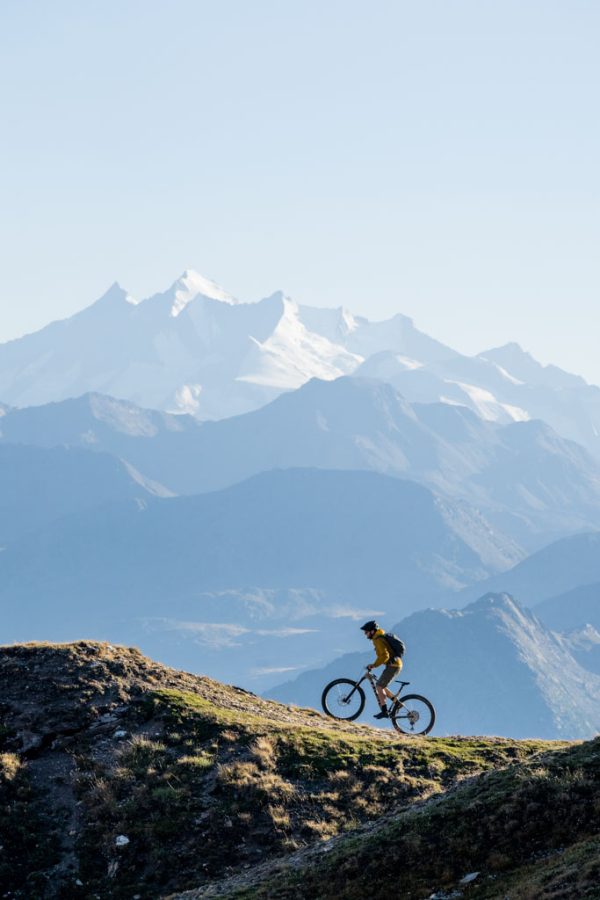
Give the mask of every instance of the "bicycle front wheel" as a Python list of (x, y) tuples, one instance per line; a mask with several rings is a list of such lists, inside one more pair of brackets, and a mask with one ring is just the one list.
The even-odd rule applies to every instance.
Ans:
[(430, 732), (435, 722), (435, 711), (433, 705), (425, 697), (418, 695), (407, 695), (400, 698), (391, 711), (390, 715), (394, 729), (403, 735), (424, 735)]
[(335, 719), (351, 721), (356, 719), (363, 711), (365, 704), (365, 694), (361, 687), (353, 680), (341, 678), (333, 681), (326, 686), (323, 692), (321, 701), (324, 712)]

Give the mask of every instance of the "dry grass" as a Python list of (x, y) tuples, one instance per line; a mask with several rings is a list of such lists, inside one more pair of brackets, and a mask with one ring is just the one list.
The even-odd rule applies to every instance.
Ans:
[(223, 896), (255, 898), (285, 898), (330, 900), (342, 896), (347, 900), (360, 900), (367, 895), (377, 900), (387, 897), (390, 880), (402, 870), (402, 898), (422, 898), (437, 891), (452, 892), (465, 872), (476, 871), (482, 873), (475, 886), (480, 898), (509, 897), (513, 900), (537, 900), (541, 898), (600, 898), (600, 739), (591, 742), (546, 754), (539, 764), (536, 759), (483, 775), (417, 810), (409, 809), (370, 834), (346, 838), (327, 856), (264, 879), (260, 884), (247, 890), (224, 892)]
[[(73, 735), (66, 750), (48, 748), (44, 753), (50, 774), (55, 757), (67, 758), (75, 765), (63, 792), (71, 791), (76, 820), (73, 850), (87, 894), (110, 898), (154, 897), (220, 879), (231, 865), (241, 870), (351, 830), (392, 810), (409, 809), (414, 802), (446, 791), (463, 779), (526, 760), (547, 747), (547, 743), (457, 738), (400, 740), (396, 736), (362, 726), (336, 724), (309, 710), (297, 710), (265, 701), (248, 693), (151, 663), (137, 651), (83, 641), (63, 646), (41, 644), (13, 647), (0, 652), (0, 690), (14, 709), (20, 709), (24, 690), (29, 702), (36, 697), (37, 707), (30, 704), (26, 726), (29, 731), (57, 730), (67, 724)], [(8, 723), (3, 746), (7, 761), (0, 764), (0, 825), (9, 828), (1, 813), (8, 808), (28, 825), (14, 840), (25, 865), (3, 869), (0, 855), (0, 883), (15, 894), (38, 878), (60, 851), (51, 835), (66, 833), (59, 809), (48, 801), (43, 782), (29, 783), (27, 764), (16, 770), (12, 743), (23, 722), (15, 718)], [(104, 731), (94, 730), (100, 718), (115, 711), (128, 739), (113, 739), (114, 724)], [(114, 839), (122, 833), (130, 839), (126, 849), (118, 850)]]
[(236, 762), (219, 766), (217, 774), (217, 783), (224, 792), (231, 793), (249, 803), (260, 801), (278, 800), (292, 797), (295, 792), (294, 786), (275, 772), (271, 771), (264, 771), (255, 761)]
[(0, 780), (9, 781), (13, 781), (21, 769), (23, 767), (19, 757), (13, 753), (0, 753)]

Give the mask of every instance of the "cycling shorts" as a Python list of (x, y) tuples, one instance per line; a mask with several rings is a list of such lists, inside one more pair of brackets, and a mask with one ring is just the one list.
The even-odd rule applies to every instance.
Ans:
[(402, 669), (402, 659), (396, 658), (392, 663), (387, 663), (377, 682), (378, 686), (383, 688), (388, 686), (391, 681), (399, 674)]

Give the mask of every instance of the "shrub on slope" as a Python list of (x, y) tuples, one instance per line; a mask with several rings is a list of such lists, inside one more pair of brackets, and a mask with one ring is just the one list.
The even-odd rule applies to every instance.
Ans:
[[(459, 897), (475, 888), (478, 898), (578, 898), (599, 896), (600, 870), (600, 739), (522, 760), (503, 770), (485, 773), (472, 781), (415, 809), (410, 809), (370, 831), (341, 840), (327, 855), (304, 860), (302, 865), (265, 875), (253, 884), (233, 883), (219, 890), (219, 896), (273, 900), (277, 898), (362, 900), (366, 896), (379, 900), (389, 896), (391, 886), (405, 900), (438, 895)], [(479, 873), (470, 887), (459, 888), (466, 873)], [(191, 896), (214, 896), (216, 892), (206, 891)]]

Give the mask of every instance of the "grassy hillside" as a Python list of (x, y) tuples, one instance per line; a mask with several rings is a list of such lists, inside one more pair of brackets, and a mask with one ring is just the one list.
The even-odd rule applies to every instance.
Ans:
[[(501, 873), (531, 863), (533, 850), (569, 840), (592, 840), (600, 811), (600, 798), (590, 779), (598, 777), (596, 744), (568, 746), (545, 742), (468, 738), (402, 739), (390, 732), (328, 720), (315, 712), (264, 701), (245, 691), (160, 666), (134, 650), (88, 642), (65, 645), (17, 645), (0, 649), (0, 883), (6, 895), (19, 898), (156, 898), (193, 888), (205, 892), (220, 882), (227, 893), (241, 889), (250, 897), (355, 897), (388, 895), (389, 881), (378, 895), (372, 885), (381, 870), (394, 877), (396, 897), (401, 876), (403, 891), (449, 883), (480, 862)], [(521, 835), (523, 809), (537, 825)], [(489, 815), (478, 839), (475, 822)], [(494, 859), (486, 858), (483, 845), (493, 845)], [(262, 871), (261, 881), (251, 887), (249, 881)], [(274, 873), (270, 865), (284, 866), (283, 873)], [(347, 893), (350, 878), (357, 893)], [(582, 844), (582, 855), (594, 852)]]
[(500, 771), (488, 772), (453, 790), (410, 808), (336, 843), (327, 854), (313, 852), (295, 861), (295, 865), (271, 867), (255, 875), (231, 879), (212, 889), (196, 891), (185, 895), (188, 899), (217, 896), (251, 900), (288, 898), (361, 900), (365, 897), (385, 898), (392, 883), (401, 898), (452, 897), (475, 894), (479, 898), (502, 898), (512, 900), (536, 900), (540, 898), (600, 898), (600, 738), (584, 744), (531, 756)]

